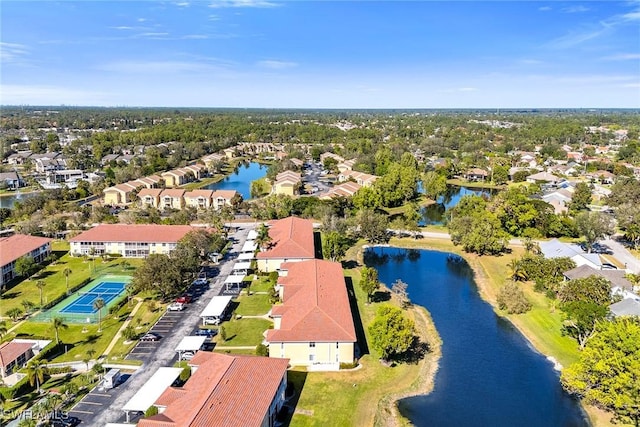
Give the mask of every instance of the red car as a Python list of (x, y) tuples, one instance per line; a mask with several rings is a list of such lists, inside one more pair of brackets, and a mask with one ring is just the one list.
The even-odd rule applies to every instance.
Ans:
[(177, 304), (178, 303), (187, 304), (191, 302), (192, 301), (192, 297), (189, 295), (184, 295), (176, 299)]

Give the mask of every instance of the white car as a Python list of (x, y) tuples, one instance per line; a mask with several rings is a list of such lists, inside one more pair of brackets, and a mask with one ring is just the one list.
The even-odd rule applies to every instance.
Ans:
[(185, 307), (183, 303), (175, 302), (171, 304), (167, 307), (168, 311), (182, 311), (186, 308)]
[(193, 352), (189, 351), (185, 351), (185, 352), (181, 354), (183, 355), (180, 357), (184, 360), (191, 360), (195, 355)]

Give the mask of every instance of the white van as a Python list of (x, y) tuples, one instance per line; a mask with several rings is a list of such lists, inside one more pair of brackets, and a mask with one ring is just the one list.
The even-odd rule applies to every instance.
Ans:
[(104, 377), (102, 383), (104, 388), (107, 389), (111, 389), (115, 387), (117, 385), (121, 375), (120, 370), (121, 369), (110, 369)]

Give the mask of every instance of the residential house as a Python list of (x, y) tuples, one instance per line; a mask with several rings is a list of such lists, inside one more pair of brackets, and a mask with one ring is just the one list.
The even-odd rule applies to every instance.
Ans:
[(539, 172), (526, 177), (526, 181), (530, 183), (545, 183), (553, 185), (557, 185), (562, 179), (550, 173), (546, 172)]
[(183, 238), (187, 233), (193, 230), (192, 226), (184, 225), (131, 224), (100, 224), (70, 239), (70, 254), (74, 256), (88, 255), (92, 247), (96, 255), (109, 254), (119, 254), (123, 257), (130, 258), (144, 258), (151, 254), (168, 254), (175, 249), (179, 240)]
[(226, 148), (228, 149), (224, 149), (223, 152), (228, 160), (230, 160), (234, 158), (236, 154), (236, 148)]
[(170, 209), (174, 209), (179, 210), (183, 209), (185, 201), (184, 196), (187, 190), (181, 189), (164, 189), (160, 195), (159, 207), (161, 210)]
[(15, 170), (10, 172), (0, 172), (0, 182), (3, 183), (9, 189), (15, 190), (25, 186), (26, 184), (25, 182)]
[(289, 262), (303, 261), (315, 258), (315, 247), (313, 225), (311, 221), (295, 217), (290, 217), (269, 222), (269, 234), (270, 240), (268, 249), (258, 252), (256, 257), (258, 270), (265, 272), (279, 271), (282, 263)]
[(121, 206), (128, 204), (134, 200), (137, 191), (142, 185), (136, 182), (128, 182), (109, 187), (103, 190), (104, 196), (104, 205)]
[(173, 170), (161, 173), (161, 175), (165, 182), (166, 187), (170, 188), (174, 187), (178, 187), (188, 182), (187, 174), (184, 170), (178, 169)]
[(468, 181), (478, 182), (479, 181), (486, 181), (489, 176), (489, 174), (486, 170), (478, 168), (474, 168), (467, 170), (463, 175), (463, 177)]
[(300, 169), (303, 167), (304, 163), (304, 161), (300, 159), (296, 158), (291, 158), (290, 161), (294, 166)]
[(565, 279), (569, 280), (586, 278), (592, 276), (602, 277), (611, 283), (611, 291), (612, 295), (617, 295), (623, 298), (640, 299), (638, 295), (634, 293), (634, 289), (632, 284), (626, 277), (626, 270), (599, 269), (595, 269), (587, 265), (581, 265), (571, 270), (563, 272)]
[(330, 158), (334, 159), (337, 163), (341, 163), (345, 160), (343, 157), (331, 152), (325, 152), (320, 155), (320, 162), (324, 164), (325, 160), (329, 158)]
[(298, 190), (301, 183), (301, 177), (300, 173), (292, 171), (287, 170), (277, 174), (276, 178), (272, 185), (272, 194), (283, 194), (291, 196), (298, 194)]
[(271, 311), (271, 316), (274, 321), (274, 328), (267, 331), (266, 340), (269, 346), (269, 357), (290, 359), (291, 365), (300, 365), (319, 370), (338, 370), (341, 363), (353, 363), (355, 356), (355, 346), (357, 339), (342, 267), (340, 263), (314, 259), (300, 262), (282, 264), (283, 276), (278, 278), (278, 287), (283, 304), (274, 305)]
[(605, 185), (614, 184), (616, 176), (612, 173), (608, 171), (604, 170), (599, 170), (588, 174), (587, 176), (592, 179), (600, 183)]
[(357, 161), (356, 159), (352, 159), (350, 160), (346, 160), (342, 162), (340, 162), (337, 166), (338, 171), (341, 173), (350, 170), (352, 170)]
[(219, 210), (226, 206), (233, 206), (234, 202), (239, 199), (241, 201), (242, 198), (238, 192), (234, 190), (215, 190), (212, 195), (212, 204), (215, 210)]
[(633, 299), (629, 298), (625, 298), (620, 301), (613, 304), (609, 306), (609, 311), (613, 317), (622, 317), (631, 316), (640, 317), (640, 301)]
[(362, 186), (355, 182), (350, 181), (346, 181), (346, 182), (336, 185), (331, 188), (325, 193), (319, 196), (319, 199), (325, 200), (332, 199), (338, 197), (352, 197)]
[(203, 178), (205, 173), (205, 166), (200, 164), (192, 164), (194, 165), (189, 165), (179, 169), (185, 172), (189, 175), (189, 173), (193, 176), (195, 180), (199, 180)]
[(205, 190), (201, 189), (199, 190), (195, 190), (189, 191), (184, 193), (184, 201), (185, 206), (189, 207), (193, 207), (199, 209), (209, 209), (212, 205), (212, 196), (214, 192), (213, 190)]
[(51, 245), (52, 239), (22, 234), (15, 234), (7, 237), (0, 237), (0, 267), (1, 271), (0, 284), (0, 289), (4, 288), (5, 284), (17, 276), (15, 269), (16, 260), (24, 256), (29, 256), (37, 263), (43, 262), (51, 254)]
[(345, 170), (338, 175), (338, 182), (344, 182), (352, 180), (358, 184), (363, 187), (370, 187), (378, 178), (378, 176), (373, 175), (355, 171), (351, 170)]
[(117, 153), (118, 154), (108, 154), (102, 157), (100, 164), (103, 166), (107, 165), (114, 161), (117, 161), (121, 154)]
[(590, 253), (586, 253), (580, 246), (572, 244), (566, 244), (561, 242), (557, 239), (553, 239), (546, 242), (542, 242), (539, 244), (541, 252), (546, 258), (554, 258), (567, 257), (573, 260), (576, 264), (578, 266), (586, 265), (594, 269), (599, 270), (602, 266), (602, 262), (598, 254)]
[(154, 174), (146, 177), (138, 178), (139, 179), (132, 181), (138, 183), (147, 188), (154, 188), (163, 187), (164, 185), (164, 181), (162, 177)]
[(23, 165), (28, 160), (32, 153), (31, 151), (19, 151), (21, 152), (14, 153), (8, 156), (7, 160), (10, 165)]
[(160, 196), (163, 190), (158, 188), (144, 188), (138, 193), (137, 197), (140, 199), (140, 203), (142, 207), (148, 207), (159, 208), (160, 204)]
[(227, 159), (224, 154), (216, 153), (205, 156), (201, 159), (209, 172), (215, 171), (219, 164), (220, 165), (226, 163)]
[(232, 355), (199, 351), (189, 362), (193, 373), (182, 387), (168, 387), (153, 404), (158, 408), (158, 414), (141, 419), (138, 423), (138, 427), (193, 427), (216, 426), (271, 427), (277, 426), (276, 417), (284, 405), (287, 386), (287, 374), (288, 360), (263, 357)]
[(34, 355), (32, 348), (32, 344), (24, 342), (17, 342), (11, 341), (11, 342), (0, 343), (0, 378), (4, 378), (14, 373), (26, 365), (27, 363)]

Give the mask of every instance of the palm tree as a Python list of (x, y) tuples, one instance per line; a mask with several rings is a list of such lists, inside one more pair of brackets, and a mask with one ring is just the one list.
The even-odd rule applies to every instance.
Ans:
[(6, 314), (15, 322), (16, 322), (23, 312), (20, 308), (16, 307), (14, 307), (8, 310), (7, 310)]
[(8, 328), (5, 321), (0, 321), (0, 338), (1, 338), (8, 332)]
[(52, 328), (54, 329), (56, 342), (58, 344), (60, 344), (59, 333), (59, 329), (68, 329), (68, 324), (64, 323), (64, 319), (60, 317), (53, 317), (52, 320)]
[(67, 296), (69, 293), (69, 277), (72, 273), (72, 271), (71, 269), (67, 267), (62, 272), (65, 277), (66, 281), (66, 290)]
[(24, 307), (25, 311), (27, 314), (31, 312), (35, 305), (34, 303), (30, 301), (25, 299), (26, 300), (21, 301), (21, 305)]
[(101, 311), (104, 306), (105, 306), (105, 302), (103, 298), (96, 298), (93, 302), (93, 308), (98, 311), (99, 323), (99, 327), (98, 332), (101, 332), (101, 325), (102, 315)]
[(43, 304), (43, 290), (46, 285), (46, 284), (43, 280), (39, 280), (36, 282), (36, 286), (39, 290), (40, 294), (40, 308), (42, 308)]
[(95, 261), (96, 249), (92, 246), (91, 248), (90, 246), (88, 253), (91, 258), (92, 266), (92, 272), (96, 271), (95, 270)]
[(513, 258), (507, 265), (511, 271), (511, 278), (515, 281), (527, 281), (528, 277), (527, 273), (523, 267), (521, 262)]
[(269, 245), (272, 240), (271, 236), (269, 234), (269, 228), (265, 224), (261, 224), (257, 231), (257, 236), (255, 240), (256, 243), (261, 250), (265, 250)]
[(32, 360), (27, 366), (26, 370), (30, 385), (33, 386), (35, 383), (37, 386), (37, 391), (40, 392), (40, 384), (44, 381), (44, 377), (47, 372), (47, 368), (45, 364), (40, 360)]

